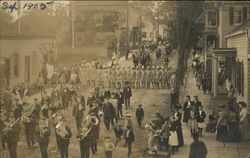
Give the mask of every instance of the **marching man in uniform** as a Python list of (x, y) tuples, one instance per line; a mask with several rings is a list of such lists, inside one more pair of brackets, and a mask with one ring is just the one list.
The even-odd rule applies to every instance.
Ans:
[(60, 152), (61, 158), (68, 158), (68, 148), (70, 143), (70, 139), (72, 136), (72, 135), (70, 127), (67, 126), (63, 120), (62, 120), (58, 122), (56, 126), (56, 135), (58, 139), (59, 150)]
[(48, 158), (47, 148), (48, 148), (49, 141), (49, 137), (51, 133), (50, 129), (49, 120), (49, 119), (43, 116), (40, 119), (39, 123), (38, 140), (40, 148), (41, 154), (41, 158)]

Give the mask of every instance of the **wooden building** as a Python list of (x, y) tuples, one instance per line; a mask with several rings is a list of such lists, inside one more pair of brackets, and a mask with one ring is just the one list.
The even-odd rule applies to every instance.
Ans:
[(35, 83), (39, 82), (39, 75), (43, 66), (46, 64), (54, 63), (56, 56), (56, 51), (54, 38), (49, 36), (33, 35), (11, 34), (0, 34), (0, 73), (1, 87), (18, 85), (16, 84), (21, 83)]

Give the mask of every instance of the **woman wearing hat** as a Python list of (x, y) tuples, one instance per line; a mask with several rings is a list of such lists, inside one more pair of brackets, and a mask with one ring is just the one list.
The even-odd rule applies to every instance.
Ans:
[(225, 110), (225, 105), (221, 104), (220, 106), (219, 104), (220, 112), (218, 114), (217, 127), (217, 131), (216, 140), (219, 141), (224, 142), (228, 134), (227, 125), (228, 127), (228, 116)]
[(241, 140), (243, 141), (250, 140), (250, 135), (249, 131), (250, 131), (248, 122), (247, 117), (247, 112), (248, 114), (247, 110), (246, 106), (247, 106), (245, 102), (241, 102), (239, 103), (241, 107), (240, 116), (240, 126)]

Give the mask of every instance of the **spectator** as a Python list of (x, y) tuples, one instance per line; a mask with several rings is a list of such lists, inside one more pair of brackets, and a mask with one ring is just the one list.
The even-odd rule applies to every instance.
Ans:
[(207, 149), (205, 144), (203, 144), (205, 143), (201, 141), (197, 138), (199, 138), (199, 134), (197, 133), (196, 132), (193, 136), (194, 141), (191, 143), (190, 147), (189, 158), (206, 158), (207, 153)]

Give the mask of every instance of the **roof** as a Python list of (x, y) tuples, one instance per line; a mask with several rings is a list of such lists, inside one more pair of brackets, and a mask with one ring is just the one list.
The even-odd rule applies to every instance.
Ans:
[(196, 24), (204, 24), (205, 18), (205, 13), (203, 12), (195, 21)]
[(230, 32), (224, 37), (227, 38), (237, 35), (244, 33), (246, 33), (248, 27), (249, 29), (250, 27), (250, 21), (247, 21), (247, 22), (237, 27)]
[(8, 33), (0, 33), (0, 39), (37, 39), (41, 38), (45, 39), (43, 38), (49, 39), (47, 38), (51, 39), (55, 39), (55, 36), (44, 35), (38, 34), (24, 34)]

